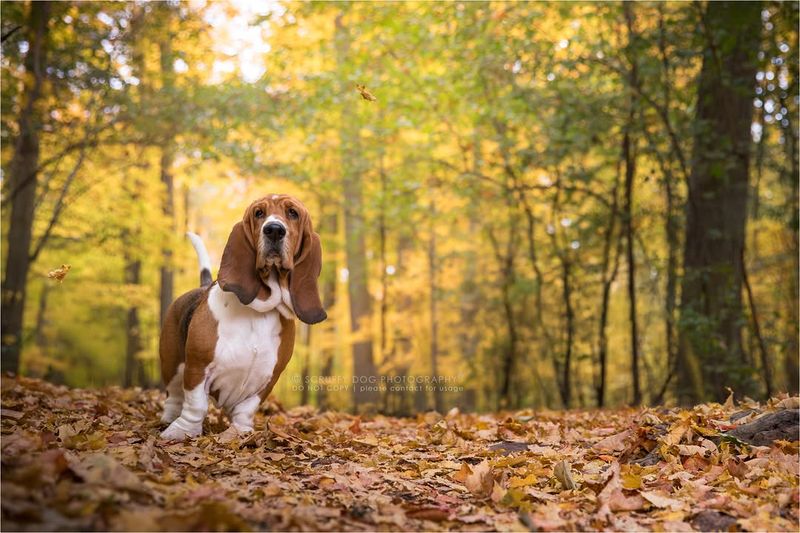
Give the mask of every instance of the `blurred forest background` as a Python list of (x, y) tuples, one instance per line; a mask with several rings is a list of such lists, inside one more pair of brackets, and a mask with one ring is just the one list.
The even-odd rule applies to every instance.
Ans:
[[(272, 191), (295, 194), (310, 208), (325, 251), (321, 290), (330, 318), (321, 325), (300, 329), (293, 361), (274, 393), (285, 404), (309, 403), (341, 410), (369, 402), (392, 414), (433, 408), (574, 407), (725, 399), (728, 387), (755, 398), (798, 387), (798, 3), (558, 3), (530, 2), (379, 3), (191, 2), (2, 2), (2, 368), (80, 387), (158, 385), (157, 347), (160, 318), (173, 298), (198, 284), (197, 259), (183, 232), (200, 232), (217, 265), (228, 233), (251, 201)], [(352, 376), (387, 376), (403, 390), (351, 391)], [(61, 284), (47, 274), (64, 263), (72, 266)], [(423, 384), (414, 392), (404, 376)], [(441, 387), (426, 388), (439, 375)]]

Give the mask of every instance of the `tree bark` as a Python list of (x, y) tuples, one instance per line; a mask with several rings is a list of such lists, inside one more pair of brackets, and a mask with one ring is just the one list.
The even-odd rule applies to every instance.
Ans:
[[(126, 349), (125, 364), (123, 386), (130, 387), (137, 383), (142, 384), (142, 378), (144, 377), (143, 366), (137, 355), (142, 351), (142, 345), (139, 314), (138, 307), (132, 306), (127, 309), (126, 318)], [(137, 260), (128, 260), (125, 269), (125, 283), (137, 286), (140, 282), (141, 266), (141, 261)]]
[(44, 81), (48, 47), (48, 27), (51, 6), (50, 2), (30, 2), (25, 38), (30, 46), (25, 58), (25, 80), (22, 94), (23, 102), (18, 120), (19, 132), (9, 171), (10, 190), (14, 192), (11, 201), (11, 213), (9, 221), (7, 255), (0, 313), (1, 330), (0, 343), (2, 350), (0, 361), (2, 372), (18, 372), (20, 367), (27, 277), (30, 267), (30, 251), (35, 208), (40, 147), (40, 131), (42, 126), (43, 112), (41, 99)]
[[(459, 311), (460, 323), (466, 326), (458, 329), (458, 345), (462, 356), (470, 372), (470, 379), (464, 385), (464, 391), (460, 402), (462, 410), (469, 411), (475, 410), (476, 392), (473, 384), (478, 370), (475, 365), (478, 345), (478, 339), (474, 325), (479, 311), (480, 294), (479, 285), (476, 281), (478, 277), (478, 256), (474, 242), (464, 251), (463, 262), (463, 274), (461, 283), (459, 287)], [(475, 194), (469, 194), (466, 210), (468, 228), (466, 233), (471, 236), (479, 231), (478, 223), (479, 205)], [(475, 130), (474, 134), (472, 168), (474, 172), (479, 172), (482, 159), (479, 134)]]
[(298, 344), (302, 352), (303, 362), (301, 370), (301, 392), (300, 405), (310, 405), (310, 389), (309, 385), (310, 367), (310, 354), (311, 332), (311, 327), (307, 324), (301, 322), (298, 326), (299, 340)]
[[(661, 403), (671, 380), (673, 379), (677, 360), (676, 337), (677, 270), (678, 266), (679, 236), (678, 219), (676, 215), (676, 195), (673, 183), (674, 175), (669, 164), (659, 154), (658, 159), (662, 172), (666, 207), (665, 218), (665, 233), (667, 248), (667, 261), (665, 305), (665, 343), (667, 355), (667, 376), (661, 390), (651, 400), (655, 403)], [(659, 4), (659, 48), (662, 66), (664, 100), (663, 107), (668, 115), (671, 105), (671, 70), (667, 48), (667, 38), (664, 20), (663, 4)], [(657, 150), (654, 142), (652, 150)]]
[(572, 304), (571, 287), (571, 263), (569, 259), (560, 254), (562, 270), (562, 294), (564, 302), (566, 318), (566, 344), (565, 357), (563, 369), (561, 395), (564, 408), (569, 408), (571, 401), (571, 380), (572, 354), (574, 342), (574, 312)]
[(684, 276), (682, 282), (680, 314), (678, 394), (680, 402), (689, 403), (712, 399), (723, 401), (727, 394), (726, 387), (731, 387), (742, 395), (754, 390), (742, 343), (742, 260), (746, 224), (754, 80), (761, 29), (761, 4), (756, 2), (710, 2), (702, 20), (707, 39), (698, 85), (694, 146), (689, 180), (684, 251)]
[(430, 229), (431, 233), (428, 245), (429, 291), (430, 299), (429, 303), (430, 327), (430, 352), (431, 374), (433, 379), (434, 395), (434, 407), (437, 412), (444, 413), (444, 407), (441, 386), (439, 382), (439, 375), (438, 358), (439, 354), (438, 337), (437, 280), (437, 269), (435, 219), (436, 214), (435, 209), (435, 204), (431, 201), (430, 210), (431, 227)]
[[(338, 231), (338, 218), (336, 210), (322, 211), (323, 215), (320, 226), (320, 233), (329, 237), (323, 240), (326, 244), (326, 249), (324, 255), (324, 265), (322, 271), (322, 295), (323, 305), (330, 315), (336, 304), (337, 267), (336, 255), (336, 249), (329, 244), (335, 242)], [(327, 388), (328, 384), (323, 379), (332, 376), (335, 356), (335, 348), (326, 344), (321, 350), (321, 356), (322, 362), (320, 374), (321, 378), (317, 396), (317, 405), (321, 410), (330, 409), (330, 405)], [(323, 327), (334, 328), (334, 336), (336, 336), (337, 321), (329, 320)], [(303, 383), (303, 387), (310, 384)], [(320, 202), (321, 207), (324, 202)]]
[[(637, 100), (635, 91), (631, 88), (628, 115), (628, 120), (625, 128), (623, 140), (623, 157), (625, 164), (625, 177), (623, 215), (626, 240), (626, 256), (628, 267), (628, 274), (627, 278), (628, 286), (630, 335), (631, 349), (631, 369), (633, 392), (633, 405), (639, 405), (642, 400), (639, 366), (640, 354), (637, 311), (636, 276), (636, 266), (634, 252), (633, 196), (634, 179), (636, 172), (636, 141), (631, 137), (637, 111)], [(639, 83), (638, 78), (637, 60), (632, 50), (635, 37), (633, 7), (631, 3), (627, 2), (623, 4), (628, 34), (628, 48), (627, 53), (631, 64), (629, 74), (630, 88), (637, 87)]]
[[(622, 249), (622, 235), (618, 236), (613, 259), (611, 264), (612, 245), (617, 221), (619, 215), (618, 208), (619, 164), (618, 166), (612, 196), (611, 212), (609, 218), (608, 226), (605, 233), (602, 264), (602, 291), (598, 333), (598, 356), (599, 374), (596, 385), (596, 401), (598, 407), (604, 407), (607, 385), (607, 359), (608, 345), (607, 326), (610, 302), (611, 288), (616, 278), (619, 268), (619, 260)], [(608, 266), (611, 262), (610, 272)]]
[[(488, 228), (488, 235), (502, 275), (501, 288), (501, 295), (506, 327), (508, 334), (508, 343), (501, 363), (500, 388), (497, 399), (497, 409), (506, 409), (515, 406), (514, 397), (515, 393), (514, 380), (518, 351), (519, 336), (512, 298), (512, 291), (516, 278), (515, 256), (517, 228), (512, 214), (512, 218), (509, 225), (508, 236), (505, 252), (501, 248), (501, 244), (497, 240), (491, 227)], [(510, 191), (506, 190), (507, 202), (507, 208), (511, 211), (511, 198)]]
[[(348, 274), (348, 290), (350, 301), (350, 316), (352, 333), (358, 338), (353, 345), (353, 401), (355, 410), (376, 408), (379, 400), (377, 370), (374, 360), (370, 321), (371, 317), (371, 298), (368, 290), (365, 234), (366, 230), (363, 219), (362, 180), (364, 162), (361, 155), (358, 118), (348, 111), (342, 118), (341, 134), (344, 208), (345, 240)], [(335, 20), (335, 35), (338, 67), (344, 72), (348, 68), (350, 39), (349, 32), (343, 21), (344, 13), (339, 13)]]
[(752, 445), (761, 446), (770, 446), (775, 440), (796, 441), (800, 432), (800, 409), (787, 409), (763, 415), (751, 422), (737, 427), (727, 432), (727, 434)]
[[(162, 200), (162, 210), (167, 222), (168, 235), (166, 241), (166, 245), (162, 249), (162, 264), (160, 268), (160, 323), (162, 324), (174, 296), (174, 271), (172, 263), (175, 222), (174, 216), (175, 206), (174, 180), (172, 172), (172, 167), (174, 159), (174, 139), (170, 133), (161, 148), (160, 167), (160, 178), (164, 188), (164, 196)], [(167, 34), (162, 36), (159, 43), (160, 59), (160, 69), (162, 81), (162, 90), (167, 102), (175, 103), (171, 97), (174, 90), (174, 76), (173, 57), (171, 45), (171, 35)], [(170, 16), (171, 8), (166, 5), (166, 17)], [(168, 128), (174, 126), (169, 124)]]
[[(788, 275), (788, 289), (785, 300), (787, 306), (786, 351), (783, 361), (784, 374), (786, 375), (785, 387), (788, 392), (796, 394), (800, 387), (798, 361), (800, 334), (800, 284), (798, 284), (798, 272), (800, 272), (800, 243), (798, 230), (800, 226), (800, 162), (798, 158), (798, 141), (795, 114), (790, 111), (780, 123), (785, 137), (784, 145), (788, 162), (781, 171), (781, 177), (784, 184), (788, 185), (789, 192), (786, 196), (786, 209), (789, 214), (787, 223), (789, 238), (787, 252), (792, 259), (792, 268)], [(779, 93), (780, 106), (792, 109), (788, 98), (797, 92), (797, 79), (795, 79), (786, 93)], [(791, 4), (781, 5), (781, 8), (794, 14), (784, 15), (796, 25), (797, 15)], [(796, 44), (791, 44), (787, 57), (797, 57)], [(794, 69), (797, 68), (795, 59)], [(783, 127), (783, 120), (787, 122)]]

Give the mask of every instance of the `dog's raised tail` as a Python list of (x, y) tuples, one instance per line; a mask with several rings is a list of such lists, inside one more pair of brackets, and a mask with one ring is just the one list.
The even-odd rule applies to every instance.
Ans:
[(211, 285), (212, 281), (211, 270), (211, 262), (206, 248), (200, 236), (191, 232), (187, 232), (186, 234), (189, 238), (197, 254), (200, 268), (200, 286), (205, 287)]

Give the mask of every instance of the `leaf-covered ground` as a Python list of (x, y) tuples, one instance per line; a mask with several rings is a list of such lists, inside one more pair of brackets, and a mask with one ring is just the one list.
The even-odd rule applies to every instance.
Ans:
[(120, 389), (76, 390), (23, 378), (2, 378), (2, 530), (453, 530), (798, 530), (798, 442), (778, 441), (771, 446), (752, 446), (720, 434), (775, 410), (798, 407), (798, 398), (778, 398), (765, 404), (707, 404), (691, 410), (641, 409), (556, 412), (525, 411), (499, 415), (425, 414), (415, 418), (363, 417), (299, 408), (281, 412), (273, 405), (270, 412), (257, 415), (257, 432), (243, 439), (224, 432), (225, 423), (213, 408), (203, 437), (182, 444), (159, 441), (157, 418), (164, 396), (158, 392)]

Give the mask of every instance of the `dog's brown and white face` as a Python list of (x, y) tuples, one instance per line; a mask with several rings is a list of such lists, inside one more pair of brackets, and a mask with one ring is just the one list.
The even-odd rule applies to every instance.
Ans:
[(266, 289), (266, 281), (272, 269), (277, 269), (281, 275), (288, 274), (288, 284), (294, 310), (300, 320), (310, 324), (322, 321), (327, 316), (321, 305), (317, 284), (317, 279), (321, 270), (321, 246), (319, 237), (314, 231), (308, 211), (298, 199), (287, 195), (274, 194), (266, 196), (252, 203), (246, 210), (242, 220), (233, 227), (223, 254), (217, 282), (224, 291), (233, 292), (244, 306), (250, 304), (258, 294)]
[(242, 222), (249, 226), (249, 231), (258, 236), (256, 240), (257, 255), (256, 268), (264, 275), (273, 267), (285, 270), (291, 270), (294, 266), (294, 257), (297, 252), (302, 240), (303, 229), (308, 218), (308, 213), (304, 206), (296, 199), (287, 195), (270, 195), (254, 202), (249, 206)]

